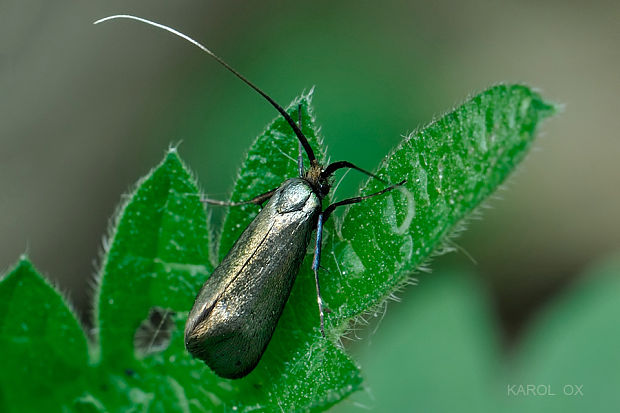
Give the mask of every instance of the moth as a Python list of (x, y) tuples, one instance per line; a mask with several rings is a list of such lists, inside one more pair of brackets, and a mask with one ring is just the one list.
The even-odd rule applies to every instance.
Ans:
[[(250, 373), (258, 364), (273, 334), (289, 296), (314, 231), (316, 236), (312, 268), (314, 272), (321, 334), (325, 337), (324, 326), (325, 307), (321, 297), (319, 277), (323, 225), (337, 207), (358, 203), (366, 199), (383, 194), (407, 182), (403, 181), (372, 194), (345, 199), (329, 205), (323, 210), (322, 200), (330, 193), (332, 174), (343, 168), (354, 169), (387, 184), (384, 180), (348, 161), (338, 161), (325, 166), (319, 163), (310, 144), (301, 129), (301, 105), (298, 109), (299, 125), (277, 102), (206, 47), (183, 33), (162, 24), (130, 15), (115, 15), (98, 20), (95, 24), (109, 20), (122, 18), (136, 20), (170, 32), (197, 46), (257, 92), (275, 108), (290, 126), (299, 141), (298, 176), (284, 181), (279, 187), (246, 201), (234, 203), (210, 200), (206, 202), (222, 205), (236, 206), (244, 204), (266, 204), (242, 234), (199, 291), (185, 326), (185, 346), (192, 355), (202, 360), (218, 375), (225, 378), (241, 378)], [(304, 169), (302, 148), (309, 160), (309, 169)]]

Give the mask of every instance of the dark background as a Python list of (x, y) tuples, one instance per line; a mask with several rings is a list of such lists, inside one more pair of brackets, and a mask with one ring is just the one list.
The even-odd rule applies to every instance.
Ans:
[[(93, 27), (92, 21), (116, 13), (134, 14), (170, 25), (206, 44), (284, 105), (301, 92), (315, 86), (315, 110), (332, 159), (347, 159), (371, 170), (402, 137), (456, 105), (472, 93), (499, 82), (522, 82), (538, 88), (547, 99), (565, 104), (564, 112), (544, 124), (534, 149), (478, 220), (471, 221), (458, 242), (478, 263), (474, 264), (462, 251), (435, 260), (432, 268), (457, 267), (475, 273), (488, 287), (508, 351), (531, 315), (571, 282), (592, 261), (620, 248), (619, 138), (618, 94), (620, 3), (563, 1), (439, 1), (423, 3), (354, 1), (318, 1), (308, 2), (174, 1), (94, 2), (0, 0), (0, 267), (9, 268), (24, 251), (69, 297), (87, 321), (91, 286), (102, 239), (121, 196), (162, 157), (168, 145), (180, 142), (180, 154), (196, 173), (208, 196), (225, 199), (247, 145), (277, 113), (261, 98), (195, 48), (161, 31), (133, 22), (120, 20)], [(343, 196), (354, 191), (360, 180), (351, 172)]]

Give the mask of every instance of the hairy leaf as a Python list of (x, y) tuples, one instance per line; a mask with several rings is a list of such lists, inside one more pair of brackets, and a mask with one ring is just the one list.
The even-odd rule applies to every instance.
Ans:
[(69, 407), (72, 401), (87, 384), (84, 377), (88, 359), (88, 350), (86, 338), (78, 321), (60, 294), (41, 277), (25, 256), (0, 282), (0, 352), (2, 363), (0, 370), (0, 412), (10, 412), (49, 411), (50, 406), (55, 406), (54, 411)]
[(134, 335), (139, 325), (147, 316), (150, 309), (156, 306), (175, 311), (189, 311), (193, 302), (193, 297), (204, 279), (212, 270), (208, 257), (209, 248), (205, 214), (193, 179), (182, 163), (174, 149), (169, 151), (164, 161), (145, 178), (134, 193), (130, 195), (121, 210), (102, 269), (98, 299), (98, 325), (102, 357), (109, 363), (122, 364), (133, 358), (134, 346)]
[[(407, 137), (396, 149), (381, 162), (377, 174), (392, 183), (407, 179), (406, 184), (384, 196), (371, 199), (348, 208), (341, 226), (342, 242), (334, 246), (334, 253), (341, 266), (348, 267), (346, 275), (336, 272), (337, 279), (324, 290), (327, 301), (337, 311), (333, 316), (341, 323), (366, 311), (383, 300), (408, 278), (445, 240), (474, 209), (498, 187), (526, 154), (534, 139), (536, 128), (541, 120), (553, 113), (554, 107), (546, 102), (535, 92), (525, 86), (515, 85), (501, 85), (493, 87), (469, 100), (452, 112)], [(367, 194), (380, 190), (384, 185), (370, 179), (360, 193)]]
[[(324, 299), (332, 311), (327, 323), (327, 340), (320, 335), (310, 246), (287, 305), (263, 359), (252, 373), (240, 380), (223, 380), (185, 351), (183, 343), (184, 321), (199, 289), (213, 269), (209, 259), (220, 260), (260, 209), (255, 204), (229, 209), (215, 254), (212, 258), (207, 220), (195, 181), (172, 148), (162, 163), (142, 180), (120, 210), (104, 257), (96, 299), (95, 340), (89, 361), (85, 336), (58, 294), (43, 281), (25, 260), (0, 283), (0, 328), (3, 339), (0, 350), (11, 357), (1, 376), (0, 406), (43, 402), (77, 411), (251, 411), (255, 410), (322, 411), (361, 387), (361, 377), (356, 365), (337, 343), (353, 319), (377, 306), (409, 276), (506, 177), (528, 150), (539, 122), (554, 109), (526, 86), (496, 86), (476, 96), (452, 112), (404, 140), (379, 166), (377, 173), (390, 183), (406, 179), (408, 183), (389, 193), (349, 207), (336, 227), (334, 218), (325, 225), (321, 278)], [(287, 178), (297, 176), (298, 142), (289, 125), (279, 117), (254, 141), (240, 170), (231, 198), (235, 201), (247, 200), (277, 187)], [(326, 161), (308, 93), (292, 101), (287, 110), (295, 120), (301, 104), (303, 130), (320, 161)], [(383, 189), (385, 184), (370, 180), (360, 193), (367, 194)], [(46, 369), (44, 373), (35, 373), (29, 366)], [(42, 395), (24, 401), (29, 393)]]
[[(496, 86), (471, 99), (457, 109), (406, 139), (379, 167), (378, 174), (393, 183), (407, 178), (407, 184), (389, 194), (351, 206), (345, 215), (340, 231), (336, 233), (333, 224), (327, 227), (322, 262), (321, 284), (324, 292), (323, 297), (333, 312), (327, 332), (333, 340), (338, 338), (353, 318), (373, 308), (395, 290), (442, 242), (472, 210), (494, 190), (525, 155), (540, 121), (553, 112), (553, 107), (543, 101), (538, 94), (523, 86)], [(348, 361), (351, 371), (343, 371), (342, 366), (316, 357), (312, 350), (323, 347), (323, 339), (320, 335), (313, 274), (307, 257), (271, 343), (257, 369), (241, 382), (250, 395), (254, 387), (271, 396), (267, 400), (257, 401), (256, 406), (278, 405), (306, 409), (328, 404), (332, 395), (345, 395), (357, 389), (361, 381), (354, 365)], [(252, 147), (233, 190), (233, 200), (247, 199), (274, 187), (288, 177), (295, 176), (295, 163), (280, 154), (286, 147), (293, 158), (297, 148), (296, 139), (283, 120), (279, 119), (272, 125), (280, 125), (279, 133), (263, 133)], [(225, 224), (220, 254), (224, 253), (251, 218), (241, 218), (233, 208)], [(312, 400), (312, 388), (317, 379), (307, 371), (319, 372), (351, 379), (339, 382), (338, 386)], [(305, 351), (308, 362), (304, 370), (291, 370), (293, 356)], [(279, 379), (284, 375), (297, 390), (297, 394), (277, 392)], [(381, 190), (385, 185), (371, 180), (361, 192), (367, 194)], [(269, 176), (270, 182), (254, 192), (247, 189), (260, 185), (260, 176)], [(227, 233), (234, 227), (233, 222), (241, 222), (233, 238)], [(279, 148), (266, 153), (264, 147)]]

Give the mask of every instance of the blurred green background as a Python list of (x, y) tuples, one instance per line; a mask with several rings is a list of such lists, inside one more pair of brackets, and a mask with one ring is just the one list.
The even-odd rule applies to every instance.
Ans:
[[(414, 313), (444, 284), (456, 299), (479, 301), (493, 342), (483, 341), (486, 331), (470, 338), (479, 352), (489, 345), (507, 359), (516, 353), (529, 326), (555, 299), (582, 281), (584, 270), (598, 259), (620, 249), (620, 219), (618, 112), (620, 49), (620, 2), (454, 1), (417, 2), (325, 1), (302, 2), (180, 1), (89, 2), (0, 0), (0, 266), (7, 268), (26, 250), (38, 267), (66, 293), (87, 323), (92, 279), (103, 236), (122, 194), (159, 161), (168, 145), (181, 142), (180, 153), (196, 173), (206, 193), (215, 198), (225, 198), (246, 147), (276, 114), (268, 104), (202, 53), (177, 38), (135, 22), (117, 21), (94, 27), (92, 21), (116, 13), (135, 14), (170, 25), (206, 44), (284, 105), (302, 91), (315, 86), (315, 111), (332, 160), (348, 159), (370, 170), (406, 134), (445, 112), (471, 94), (497, 82), (523, 82), (540, 89), (546, 98), (566, 105), (564, 112), (544, 124), (535, 149), (478, 220), (473, 220), (457, 242), (465, 250), (433, 260), (434, 275), (423, 275), (419, 285), (401, 292), (402, 303), (390, 304), (383, 323), (368, 339), (347, 344), (363, 367), (381, 362), (382, 357), (407, 357), (407, 344), (395, 355), (372, 350), (375, 341), (395, 342), (412, 334), (406, 323)], [(367, 406), (386, 407), (390, 389), (403, 397), (403, 390), (388, 383), (408, 383), (413, 374), (422, 383), (435, 365), (451, 363), (443, 357), (417, 370), (384, 364), (386, 390), (377, 388)], [(362, 179), (351, 172), (339, 197), (353, 193)], [(506, 394), (505, 382), (498, 382), (498, 398)], [(467, 368), (484, 370), (484, 366), (474, 360)], [(445, 389), (438, 388), (436, 399), (445, 398)], [(421, 335), (430, 334), (421, 327), (414, 327)], [(435, 323), (417, 323), (431, 329)]]

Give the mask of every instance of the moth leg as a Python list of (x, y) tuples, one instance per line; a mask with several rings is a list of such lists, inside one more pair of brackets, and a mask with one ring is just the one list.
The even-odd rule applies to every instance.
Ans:
[(239, 206), (248, 204), (252, 204), (261, 205), (273, 195), (277, 189), (276, 188), (269, 191), (259, 195), (249, 200), (237, 202), (233, 202), (217, 200), (208, 198), (202, 198), (201, 202), (213, 205), (226, 206)]
[(325, 337), (324, 324), (324, 314), (331, 311), (325, 307), (321, 296), (318, 272), (320, 265), (321, 248), (322, 244), (323, 226), (324, 223), (329, 217), (336, 207), (351, 204), (358, 203), (366, 199), (383, 194), (384, 193), (392, 190), (398, 186), (403, 185), (406, 181), (405, 179), (397, 184), (388, 187), (375, 193), (369, 195), (350, 198), (337, 202), (328, 206), (323, 212), (319, 214), (317, 222), (317, 231), (316, 242), (312, 267), (314, 273), (317, 297), (320, 319), (320, 328), (322, 336)]
[(322, 336), (325, 337), (324, 324), (324, 313), (325, 311), (321, 295), (320, 288), (318, 273), (320, 265), (321, 248), (323, 231), (324, 213), (320, 213), (318, 218), (317, 225), (317, 229), (316, 242), (312, 267), (314, 273), (318, 305), (319, 309), (320, 323), (320, 328)]
[(324, 220), (327, 220), (331, 214), (337, 207), (351, 204), (358, 203), (369, 198), (380, 195), (406, 183), (406, 179), (396, 184), (390, 186), (372, 194), (350, 198), (334, 203), (330, 205), (323, 211), (322, 215), (324, 215)]

